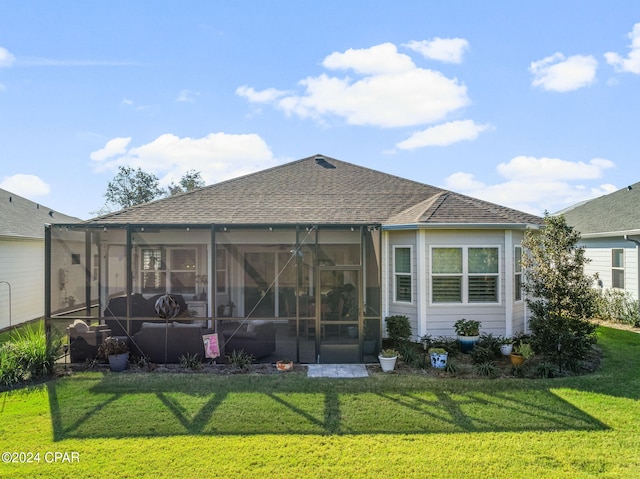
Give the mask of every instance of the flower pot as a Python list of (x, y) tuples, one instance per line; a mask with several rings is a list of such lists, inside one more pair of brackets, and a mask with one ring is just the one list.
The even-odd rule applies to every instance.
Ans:
[(444, 369), (446, 366), (448, 357), (448, 353), (444, 352), (446, 353), (430, 353), (431, 365), (433, 368), (440, 369)]
[(384, 357), (379, 355), (378, 358), (383, 372), (390, 372), (394, 370), (397, 358), (397, 356), (391, 357)]
[(470, 352), (479, 341), (479, 336), (458, 336), (458, 340), (460, 344), (462, 352), (466, 354)]
[(513, 344), (503, 344), (500, 346), (501, 352), (504, 356), (509, 356), (511, 353), (513, 349)]
[(108, 359), (111, 371), (115, 372), (119, 372), (124, 370), (127, 368), (129, 356), (129, 352), (113, 355), (108, 355)]
[(524, 362), (524, 358), (521, 354), (511, 353), (510, 358), (512, 365), (517, 366), (521, 366)]
[(276, 368), (280, 371), (288, 371), (293, 369), (293, 362), (291, 361), (277, 361), (276, 364)]

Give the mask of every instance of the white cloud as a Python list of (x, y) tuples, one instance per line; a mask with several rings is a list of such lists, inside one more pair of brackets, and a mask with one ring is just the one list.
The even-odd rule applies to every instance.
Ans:
[(97, 162), (101, 162), (109, 158), (126, 153), (127, 147), (131, 140), (131, 136), (126, 138), (115, 138), (107, 142), (104, 148), (93, 152), (90, 155), (90, 159)]
[(255, 103), (270, 103), (275, 101), (279, 98), (287, 94), (287, 92), (279, 90), (273, 88), (269, 88), (259, 92), (257, 92), (254, 88), (244, 85), (236, 88), (236, 94), (243, 97), (247, 98), (250, 102)]
[(542, 215), (545, 210), (553, 213), (584, 200), (610, 193), (617, 188), (610, 184), (601, 184), (587, 187), (583, 182), (596, 180), (602, 177), (605, 170), (615, 166), (610, 160), (596, 158), (588, 162), (571, 162), (565, 160), (519, 156), (506, 163), (499, 164), (496, 171), (507, 180), (491, 186), (476, 179), (473, 174), (461, 172), (450, 175), (445, 181), (445, 187), (451, 190), (527, 212)]
[(613, 52), (608, 52), (604, 55), (607, 62), (620, 72), (628, 72), (638, 74), (640, 74), (640, 23), (636, 23), (628, 36), (631, 40), (630, 51), (626, 59), (617, 53)]
[(273, 166), (276, 162), (267, 144), (256, 134), (237, 135), (222, 133), (212, 133), (202, 138), (181, 138), (172, 134), (164, 134), (149, 143), (136, 147), (128, 147), (130, 138), (116, 138), (108, 142), (103, 149), (91, 153), (91, 159), (101, 162), (95, 165), (97, 171), (111, 170), (121, 166), (139, 167), (144, 171), (156, 174), (161, 180), (161, 184), (166, 185), (172, 181), (176, 182), (187, 171), (192, 169), (201, 172), (203, 178), (207, 184), (220, 181)]
[(440, 61), (447, 63), (461, 63), (464, 52), (469, 48), (469, 44), (466, 39), (458, 38), (442, 38), (436, 37), (432, 40), (412, 41), (402, 45), (421, 54), (427, 58)]
[(408, 56), (399, 53), (393, 44), (383, 44), (368, 49), (352, 50), (342, 53), (333, 53), (326, 57), (323, 64), (326, 68), (351, 70), (364, 76), (358, 78), (330, 76), (324, 73), (315, 77), (308, 77), (298, 82), (304, 89), (303, 94), (292, 94), (273, 89), (258, 92), (247, 86), (240, 87), (236, 92), (253, 102), (271, 103), (288, 114), (320, 121), (333, 117), (342, 118), (350, 125), (367, 125), (387, 128), (413, 126), (441, 121), (449, 114), (469, 104), (466, 87), (455, 79), (448, 78), (440, 72), (416, 67)]
[(15, 58), (6, 48), (0, 47), (0, 67), (7, 67), (11, 66), (15, 59)]
[(24, 174), (17, 174), (8, 177), (4, 177), (0, 184), (0, 188), (7, 190), (19, 195), (27, 198), (42, 197), (48, 195), (50, 192), (50, 186), (39, 177), (34, 175)]
[(389, 74), (406, 72), (415, 69), (415, 65), (409, 56), (397, 52), (397, 47), (389, 42), (366, 49), (350, 49), (343, 53), (335, 52), (326, 57), (322, 63), (325, 68), (333, 70), (353, 70), (357, 73), (365, 75)]
[(196, 98), (200, 93), (188, 89), (184, 89), (179, 92), (177, 99), (176, 97), (176, 102), (181, 102), (194, 103)]
[(563, 54), (558, 52), (553, 55), (538, 61), (532, 62), (529, 70), (534, 75), (533, 86), (538, 86), (550, 91), (565, 92), (574, 90), (591, 85), (595, 80), (598, 62), (593, 56), (575, 55), (567, 58)]
[(462, 141), (476, 140), (480, 133), (490, 128), (490, 125), (483, 125), (475, 123), (473, 120), (462, 120), (460, 121), (454, 121), (434, 126), (413, 134), (407, 139), (397, 144), (397, 148), (406, 150), (410, 150), (422, 147), (431, 146), (445, 146)]

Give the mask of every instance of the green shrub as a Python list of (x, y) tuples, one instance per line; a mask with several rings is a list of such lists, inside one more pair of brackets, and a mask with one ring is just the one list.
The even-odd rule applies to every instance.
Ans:
[(179, 357), (179, 363), (181, 368), (186, 369), (191, 369), (193, 370), (200, 369), (202, 366), (199, 355), (197, 353), (192, 355), (188, 353)]
[(56, 337), (47, 342), (43, 324), (41, 322), (37, 327), (20, 329), (15, 331), (10, 342), (5, 343), (0, 346), (0, 384), (9, 385), (30, 380), (49, 375), (53, 372), (54, 365), (61, 347), (61, 338)]
[(241, 370), (246, 370), (254, 361), (253, 356), (243, 350), (233, 350), (231, 355), (227, 356), (228, 359), (231, 365)]
[(391, 340), (395, 348), (399, 348), (404, 343), (408, 342), (412, 332), (410, 323), (408, 317), (403, 315), (396, 315), (385, 318), (387, 331), (389, 339)]
[(498, 367), (491, 361), (488, 361), (478, 364), (474, 368), (477, 374), (484, 377), (493, 378), (497, 378), (500, 374)]
[(417, 348), (416, 350), (416, 345), (412, 343), (406, 342), (400, 346), (399, 351), (399, 355), (403, 362), (409, 365), (417, 365), (419, 361), (419, 356)]
[(491, 346), (482, 346), (476, 345), (470, 353), (472, 360), (476, 364), (480, 364), (492, 361), (499, 357), (495, 352)]
[(597, 295), (596, 304), (596, 316), (605, 321), (620, 322), (631, 325), (636, 327), (640, 326), (639, 302), (633, 299), (629, 292), (613, 288), (604, 290)]
[(555, 364), (547, 362), (540, 362), (536, 367), (536, 375), (543, 379), (556, 377), (558, 374), (558, 369)]

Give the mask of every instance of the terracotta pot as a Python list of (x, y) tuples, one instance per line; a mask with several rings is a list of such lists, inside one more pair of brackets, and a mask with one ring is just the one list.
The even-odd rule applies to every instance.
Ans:
[(522, 355), (514, 353), (510, 353), (510, 358), (512, 365), (517, 366), (522, 365), (524, 362), (524, 358)]
[(276, 368), (280, 371), (288, 371), (293, 369), (293, 363), (292, 361), (286, 362), (281, 361), (277, 361), (276, 364)]

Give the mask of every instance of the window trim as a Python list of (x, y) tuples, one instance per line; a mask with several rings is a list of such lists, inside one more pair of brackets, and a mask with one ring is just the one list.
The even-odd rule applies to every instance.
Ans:
[[(515, 245), (514, 248), (513, 262), (514, 264), (514, 299), (513, 297), (515, 303), (520, 303), (524, 301), (524, 278), (522, 264), (521, 262), (523, 250), (522, 245)], [(520, 262), (517, 261), (517, 256), (515, 251), (520, 250)], [(518, 282), (516, 278), (520, 277), (520, 288), (518, 288)]]
[[(626, 286), (625, 255), (625, 248), (611, 248), (611, 287), (615, 289), (624, 290)], [(614, 285), (614, 271), (622, 271), (622, 287)], [(616, 251), (620, 251), (622, 255), (621, 260), (621, 266), (614, 266), (614, 254)]]
[[(415, 295), (413, 294), (414, 278), (413, 280), (414, 272), (413, 264), (414, 260), (413, 249), (413, 245), (393, 245), (392, 250), (392, 261), (393, 283), (393, 293), (392, 302), (396, 304), (411, 305), (415, 305)], [(396, 269), (396, 249), (409, 249), (409, 273), (398, 273)], [(399, 300), (397, 294), (397, 280), (398, 276), (409, 277), (410, 281), (410, 292), (411, 300), (407, 301)]]
[[(503, 275), (502, 246), (494, 244), (462, 245), (449, 244), (435, 245), (429, 246), (429, 284), (428, 289), (429, 301), (429, 305), (435, 307), (469, 306), (478, 307), (484, 306), (489, 307), (502, 306)], [(462, 278), (462, 288), (461, 292), (462, 300), (459, 302), (434, 302), (433, 297), (433, 277), (440, 277), (453, 276)], [(477, 277), (479, 276), (495, 276), (497, 279), (497, 302), (469, 302), (469, 277)], [(498, 257), (498, 272), (489, 274), (469, 273), (469, 249), (496, 249)], [(434, 249), (445, 249), (447, 248), (454, 248), (462, 250), (462, 273), (433, 273)]]

